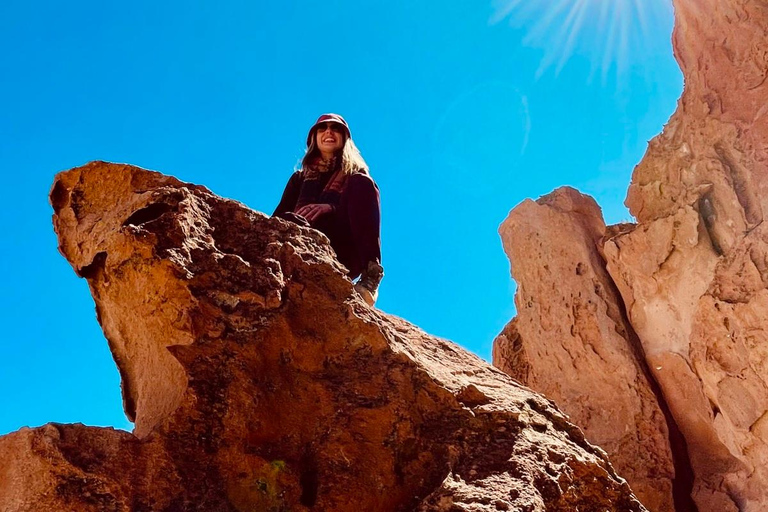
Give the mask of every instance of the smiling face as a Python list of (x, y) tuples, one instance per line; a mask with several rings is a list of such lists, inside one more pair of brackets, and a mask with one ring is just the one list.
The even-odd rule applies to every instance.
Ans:
[(316, 144), (319, 150), (324, 158), (330, 158), (343, 148), (345, 140), (345, 128), (340, 124), (332, 122), (326, 122), (318, 125), (315, 132)]

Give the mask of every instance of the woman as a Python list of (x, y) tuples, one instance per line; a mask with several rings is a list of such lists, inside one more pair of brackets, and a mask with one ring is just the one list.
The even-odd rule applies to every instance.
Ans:
[(273, 215), (318, 229), (327, 236), (341, 263), (347, 267), (350, 279), (360, 278), (355, 287), (369, 305), (373, 305), (377, 297), (379, 284), (383, 276), (380, 243), (380, 201), (378, 187), (370, 176), (367, 165), (353, 141), (346, 121), (338, 114), (322, 114), (310, 129), (307, 139), (307, 149), (301, 163), (301, 168), (294, 172)]

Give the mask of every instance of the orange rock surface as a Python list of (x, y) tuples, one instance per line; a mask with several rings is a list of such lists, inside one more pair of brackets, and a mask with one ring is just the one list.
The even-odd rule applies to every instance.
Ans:
[(267, 216), (170, 177), (130, 166), (97, 162), (59, 174), (50, 194), (61, 251), (78, 274), (88, 280), (99, 318), (121, 374), (126, 413), (136, 421), (135, 433), (75, 425), (54, 425), (21, 430), (0, 438), (0, 511), (28, 512), (35, 511), (346, 511), (645, 511), (603, 455), (548, 401), (456, 345), (424, 333), (408, 323), (365, 306), (334, 257), (328, 241), (320, 232)]

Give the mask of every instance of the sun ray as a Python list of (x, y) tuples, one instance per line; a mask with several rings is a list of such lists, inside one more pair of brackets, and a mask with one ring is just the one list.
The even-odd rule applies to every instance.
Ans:
[[(612, 5), (611, 1), (602, 0), (599, 4), (598, 25), (596, 26), (603, 27), (606, 25), (608, 17), (610, 13), (610, 6)], [(593, 81), (596, 71), (601, 70), (601, 74), (604, 75), (604, 66), (601, 61), (599, 64), (596, 59), (591, 59), (591, 66), (589, 78), (589, 82)], [(593, 38), (599, 37), (598, 31), (593, 31)]]
[[(563, 47), (563, 40), (568, 32), (569, 21), (578, 5), (583, 0), (559, 0), (548, 13), (545, 17), (539, 20), (532, 30), (530, 36), (524, 40), (524, 44), (531, 44), (539, 38), (548, 33), (558, 47)], [(540, 78), (546, 70), (553, 65), (558, 56), (553, 52), (547, 52), (541, 62), (535, 74), (536, 79)], [(553, 25), (556, 26), (556, 22), (560, 25), (560, 29), (553, 32)], [(565, 16), (565, 21), (561, 23), (557, 20), (562, 17)]]
[(543, 17), (537, 20), (530, 32), (523, 42), (525, 44), (531, 44), (545, 35), (552, 30), (552, 25), (556, 19), (567, 9), (569, 4), (575, 0), (557, 0), (557, 2), (547, 11)]
[(523, 2), (523, 0), (498, 0), (494, 2), (495, 11), (489, 21), (490, 24), (495, 24), (510, 16), (515, 9), (518, 8), (519, 4)]
[(605, 82), (613, 60), (615, 55), (613, 55), (617, 37), (617, 29), (618, 25), (616, 21), (617, 12), (614, 7), (609, 16), (609, 20), (607, 23), (608, 32), (606, 38), (606, 43), (602, 63), (602, 81)]
[(669, 19), (671, 0), (550, 0), (546, 1), (502, 0), (493, 0), (494, 13), (490, 19), (491, 24), (507, 19), (512, 26), (528, 29), (521, 40), (524, 46), (545, 48), (545, 53), (535, 76), (539, 77), (552, 67), (557, 76), (577, 54), (590, 57), (590, 81), (599, 69), (602, 80), (606, 80), (611, 70), (618, 76), (626, 73), (634, 56), (645, 49), (659, 23)]
[(631, 4), (636, 12), (635, 18), (638, 22), (642, 39), (646, 39), (648, 36), (648, 23), (646, 10), (644, 5), (642, 1), (634, 0)]
[(573, 54), (575, 50), (575, 41), (579, 34), (584, 21), (585, 16), (588, 10), (587, 5), (588, 0), (576, 0), (574, 7), (569, 15), (569, 19), (566, 22), (566, 27), (565, 31), (569, 33), (564, 46), (564, 51), (562, 54), (555, 71), (556, 75), (560, 73), (567, 62)]
[(629, 18), (626, 14), (626, 11), (619, 11), (617, 23), (619, 24), (619, 28), (618, 32), (619, 36), (619, 43), (616, 49), (616, 55), (615, 59), (616, 67), (616, 73), (619, 77), (623, 75), (627, 68), (629, 48), (629, 38), (630, 34), (629, 27)]

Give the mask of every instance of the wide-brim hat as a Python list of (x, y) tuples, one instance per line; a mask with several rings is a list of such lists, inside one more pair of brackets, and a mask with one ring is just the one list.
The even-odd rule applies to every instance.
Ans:
[(347, 123), (342, 116), (337, 114), (331, 113), (327, 113), (321, 115), (310, 129), (308, 133), (307, 140), (307, 145), (309, 148), (314, 133), (318, 125), (323, 123), (330, 122), (338, 124), (345, 128), (347, 138), (351, 138), (351, 133), (349, 127)]

